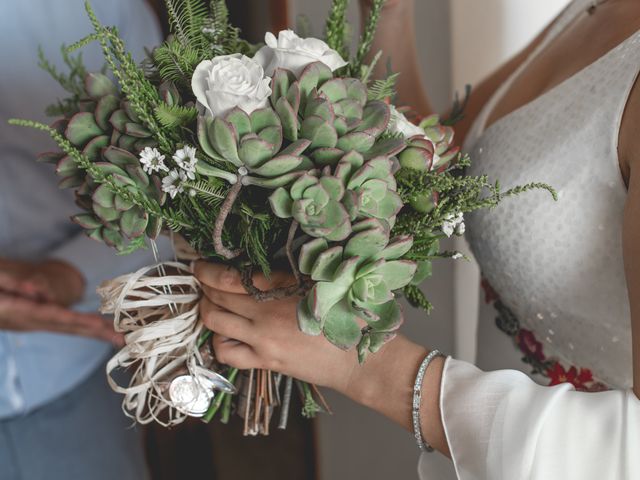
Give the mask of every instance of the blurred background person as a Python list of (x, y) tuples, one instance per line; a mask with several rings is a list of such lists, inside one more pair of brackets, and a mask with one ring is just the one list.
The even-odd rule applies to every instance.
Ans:
[[(54, 168), (34, 162), (37, 153), (52, 149), (52, 142), (41, 132), (8, 126), (7, 120), (13, 117), (46, 120), (43, 113), (46, 106), (61, 93), (56, 82), (37, 66), (37, 47), (42, 46), (45, 56), (63, 72), (59, 45), (72, 43), (93, 31), (80, 0), (23, 0), (0, 2), (0, 61), (4, 68), (0, 82), (0, 339), (0, 477), (4, 480), (30, 479), (142, 479), (148, 476), (138, 435), (120, 409), (121, 398), (109, 390), (102, 366), (120, 340), (114, 333), (110, 322), (96, 314), (99, 304), (95, 289), (101, 282), (153, 262), (151, 251), (120, 257), (110, 248), (86, 237), (68, 219), (78, 210), (69, 191), (58, 190)], [(157, 19), (143, 0), (112, 0), (94, 4), (97, 15), (104, 24), (117, 26), (129, 48), (142, 60), (145, 46), (157, 45), (161, 39)], [(97, 45), (82, 50), (88, 70), (100, 69), (104, 61)]]

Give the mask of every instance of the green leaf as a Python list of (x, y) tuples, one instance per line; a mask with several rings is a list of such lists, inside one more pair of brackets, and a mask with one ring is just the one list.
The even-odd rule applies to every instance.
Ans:
[(139, 165), (140, 163), (138, 158), (130, 152), (114, 146), (110, 146), (103, 151), (103, 156), (105, 160), (118, 166), (119, 167), (123, 168), (129, 165)]
[(144, 233), (147, 227), (149, 218), (148, 214), (143, 210), (139, 208), (132, 208), (122, 214), (120, 221), (120, 227), (123, 234), (130, 239), (138, 237)]
[(337, 147), (346, 152), (351, 151), (355, 151), (361, 153), (365, 153), (372, 148), (376, 140), (374, 136), (364, 132), (353, 132), (342, 137), (338, 140)]
[(251, 120), (252, 132), (259, 132), (268, 127), (273, 126), (280, 126), (281, 124), (280, 120), (278, 116), (274, 110), (268, 107), (264, 107), (266, 108), (259, 109), (252, 112), (250, 116)]
[(310, 275), (314, 265), (319, 255), (328, 248), (328, 244), (326, 240), (322, 238), (316, 238), (306, 243), (301, 247), (299, 259), (299, 268), (300, 272), (306, 275)]
[(97, 100), (100, 98), (110, 94), (117, 94), (118, 92), (117, 88), (111, 80), (105, 75), (101, 73), (88, 73), (85, 79), (85, 88), (88, 95), (93, 99)]
[(83, 228), (89, 230), (98, 229), (102, 226), (102, 222), (91, 214), (80, 214), (72, 217), (71, 218), (72, 221)]
[(231, 110), (225, 115), (225, 120), (229, 123), (234, 127), (238, 137), (241, 139), (245, 135), (252, 132), (251, 120), (248, 114), (241, 109), (236, 107)]
[(320, 87), (318, 91), (326, 96), (332, 103), (336, 103), (346, 98), (347, 96), (347, 86), (342, 78), (334, 78), (327, 81)]
[(373, 228), (357, 233), (350, 238), (345, 247), (345, 257), (359, 257), (363, 259), (375, 257), (378, 254), (385, 248), (389, 241), (388, 234), (381, 228)]
[(110, 130), (111, 126), (109, 120), (112, 114), (119, 108), (120, 101), (115, 95), (106, 95), (98, 101), (95, 111), (95, 117), (97, 125), (104, 131)]
[(393, 238), (387, 246), (379, 254), (375, 256), (375, 259), (379, 259), (392, 260), (398, 259), (404, 256), (412, 248), (413, 244), (413, 237), (406, 235)]
[(69, 156), (65, 156), (57, 163), (56, 168), (56, 174), (62, 177), (68, 177), (76, 174), (80, 172), (80, 170), (73, 158)]
[(371, 101), (365, 106), (363, 116), (363, 121), (356, 129), (356, 131), (363, 131), (377, 137), (387, 129), (390, 119), (390, 110), (388, 105), (381, 101)]
[(65, 132), (65, 136), (74, 146), (82, 147), (92, 139), (97, 136), (102, 135), (102, 131), (96, 122), (93, 114), (89, 112), (81, 112), (73, 116), (70, 121)]
[(131, 122), (125, 124), (124, 134), (137, 138), (149, 138), (152, 134), (147, 128), (140, 124)]
[(81, 152), (88, 157), (92, 161), (97, 161), (100, 157), (102, 150), (109, 145), (110, 138), (106, 135), (101, 135), (90, 140)]
[(258, 133), (258, 136), (273, 146), (272, 149), (272, 155), (277, 155), (282, 145), (283, 137), (283, 132), (281, 126), (270, 126), (272, 127), (267, 127)]
[(323, 332), (326, 338), (332, 343), (343, 350), (347, 350), (357, 345), (361, 338), (361, 331), (357, 323), (357, 318), (349, 307), (348, 302), (344, 299), (332, 307), (329, 311), (324, 321)]
[(283, 137), (290, 141), (295, 142), (298, 138), (298, 119), (296, 114), (291, 105), (285, 97), (281, 97), (276, 103), (275, 107), (282, 124), (282, 132)]
[(317, 336), (322, 332), (322, 327), (321, 322), (316, 319), (311, 312), (309, 305), (308, 298), (306, 297), (301, 299), (297, 307), (297, 318), (299, 327), (302, 332), (308, 335)]
[(302, 157), (298, 157), (290, 155), (283, 156), (280, 156), (267, 161), (258, 168), (251, 171), (258, 175), (268, 177), (276, 177), (282, 175), (295, 169), (302, 163)]
[(243, 165), (239, 157), (238, 150), (236, 133), (232, 125), (223, 120), (219, 117), (216, 117), (211, 126), (211, 130), (209, 133), (209, 138), (213, 140), (213, 145), (215, 149), (223, 158), (239, 167)]
[(404, 287), (410, 283), (416, 271), (417, 266), (415, 262), (404, 260), (388, 261), (377, 269), (377, 273), (382, 275), (389, 290), (397, 290)]
[(305, 119), (302, 124), (300, 133), (301, 137), (311, 140), (311, 148), (334, 147), (336, 146), (338, 140), (336, 131), (334, 127), (322, 118), (317, 116), (310, 116)]
[(292, 214), (292, 207), (293, 201), (290, 196), (286, 189), (281, 187), (275, 190), (269, 197), (269, 201), (272, 210), (277, 217), (282, 218), (290, 218)]
[(273, 145), (256, 136), (254, 137), (245, 136), (241, 142), (237, 154), (241, 162), (249, 168), (254, 169), (262, 165), (268, 160), (272, 158), (272, 153)]
[(336, 272), (334, 282), (320, 282), (315, 284), (310, 292), (310, 306), (315, 318), (323, 321), (331, 308), (337, 303), (345, 297), (354, 281), (359, 262), (359, 258), (350, 258), (342, 263)]
[(95, 190), (92, 196), (93, 203), (98, 205), (107, 209), (111, 209), (115, 208), (114, 201), (114, 194), (106, 184), (102, 184)]
[(342, 262), (343, 256), (343, 247), (339, 246), (335, 246), (325, 250), (318, 256), (311, 270), (311, 279), (317, 282), (320, 281), (329, 282), (333, 281), (337, 270)]

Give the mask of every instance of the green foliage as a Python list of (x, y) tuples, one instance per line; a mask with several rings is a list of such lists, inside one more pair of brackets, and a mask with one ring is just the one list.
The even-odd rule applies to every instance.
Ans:
[(160, 104), (156, 109), (155, 112), (156, 117), (164, 128), (171, 129), (188, 125), (196, 120), (198, 113), (196, 108), (177, 105)]
[(371, 48), (375, 35), (382, 10), (383, 7), (386, 0), (373, 0), (372, 3), (370, 13), (366, 21), (356, 54), (355, 58), (351, 62), (349, 68), (350, 75), (356, 77), (360, 76), (365, 59)]
[(46, 114), (49, 116), (69, 116), (79, 111), (79, 103), (85, 95), (84, 86), (84, 82), (87, 72), (83, 62), (82, 55), (72, 56), (64, 44), (61, 48), (61, 52), (63, 60), (68, 69), (68, 73), (64, 73), (57, 70), (55, 66), (47, 60), (41, 47), (38, 50), (39, 66), (45, 71), (65, 89), (71, 96), (57, 102), (57, 103), (46, 108)]
[(175, 38), (170, 38), (152, 52), (154, 64), (161, 78), (173, 82), (183, 88), (189, 88), (192, 76), (197, 66), (202, 60), (202, 55), (200, 51), (192, 46), (183, 44)]
[(397, 79), (400, 73), (394, 73), (383, 79), (378, 79), (373, 81), (368, 90), (368, 96), (369, 100), (380, 100), (391, 99), (395, 96)]
[(414, 307), (424, 310), (427, 314), (430, 313), (433, 308), (433, 306), (419, 286), (415, 285), (408, 285), (403, 289), (403, 293), (408, 302)]
[(206, 3), (202, 0), (165, 0), (171, 30), (178, 42), (185, 46), (189, 46), (201, 49), (205, 48), (202, 30), (208, 15), (208, 11)]
[(325, 30), (325, 38), (328, 45), (339, 53), (344, 58), (349, 58), (348, 37), (348, 23), (346, 17), (346, 12), (349, 4), (349, 0), (333, 0), (332, 5), (327, 20)]

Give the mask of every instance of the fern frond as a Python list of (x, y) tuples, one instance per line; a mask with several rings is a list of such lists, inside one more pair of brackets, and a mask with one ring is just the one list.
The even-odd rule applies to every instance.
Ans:
[(369, 100), (383, 100), (394, 97), (396, 92), (395, 89), (397, 79), (400, 73), (395, 73), (388, 76), (387, 78), (375, 80), (370, 86), (368, 90), (368, 96)]
[(200, 197), (209, 207), (217, 207), (221, 205), (226, 197), (227, 189), (223, 186), (219, 184), (215, 184), (209, 181), (199, 181), (195, 182), (190, 182), (186, 184), (187, 188), (195, 191), (198, 197)]
[(160, 104), (155, 110), (155, 116), (162, 125), (164, 127), (168, 129), (173, 129), (190, 124), (192, 122), (197, 118), (198, 112), (196, 108), (177, 105)]
[(176, 38), (184, 45), (193, 47), (197, 49), (201, 49), (205, 47), (205, 40), (203, 36), (202, 30), (209, 12), (206, 3), (202, 0), (165, 0), (171, 29)]
[(162, 80), (167, 80), (183, 87), (189, 87), (194, 70), (202, 59), (202, 54), (192, 46), (184, 45), (174, 38), (168, 40), (153, 51), (153, 61)]

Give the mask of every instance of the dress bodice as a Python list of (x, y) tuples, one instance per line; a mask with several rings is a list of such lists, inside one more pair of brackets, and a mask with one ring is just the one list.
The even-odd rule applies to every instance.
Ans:
[[(614, 387), (630, 387), (632, 361), (629, 305), (623, 265), (622, 236), (623, 212), (627, 191), (619, 169), (617, 145), (621, 121), (627, 101), (640, 67), (640, 36), (638, 32), (596, 61), (548, 92), (485, 128), (487, 119), (496, 104), (528, 62), (506, 82), (482, 112), (467, 141), (467, 149), (474, 163), (470, 174), (488, 174), (490, 180), (500, 180), (503, 189), (535, 181), (548, 183), (557, 190), (559, 197), (555, 203), (546, 192), (538, 191), (507, 199), (494, 210), (475, 213), (468, 220), (470, 244), (485, 277), (522, 326), (542, 342), (546, 356), (589, 369), (597, 380)], [(576, 0), (568, 8), (539, 47), (538, 52), (586, 7), (587, 1)], [(479, 328), (496, 328), (491, 323), (481, 321)]]

